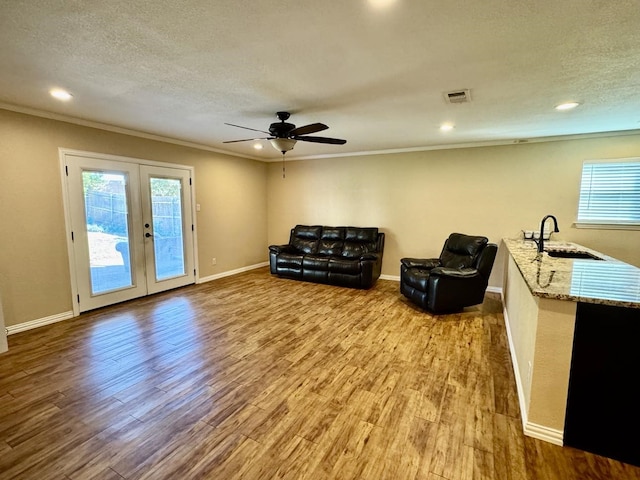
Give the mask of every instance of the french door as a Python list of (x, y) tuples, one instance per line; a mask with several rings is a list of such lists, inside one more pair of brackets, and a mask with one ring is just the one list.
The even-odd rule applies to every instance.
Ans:
[(134, 163), (107, 157), (69, 153), (62, 153), (66, 189), (67, 221), (70, 225), (70, 258), (75, 303), (74, 312), (81, 312), (196, 282), (191, 182), (191, 169)]

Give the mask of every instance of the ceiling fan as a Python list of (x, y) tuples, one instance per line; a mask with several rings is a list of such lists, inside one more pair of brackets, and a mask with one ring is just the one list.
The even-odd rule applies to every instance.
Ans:
[(285, 122), (290, 118), (290, 113), (282, 111), (275, 113), (281, 122), (274, 122), (269, 127), (269, 132), (265, 131), (228, 123), (224, 124), (236, 127), (263, 133), (269, 135), (268, 137), (254, 138), (226, 141), (222, 143), (232, 143), (256, 140), (269, 140), (273, 147), (284, 155), (288, 151), (292, 150), (297, 141), (302, 141), (318, 143), (343, 145), (347, 140), (326, 137), (312, 136), (308, 136), (308, 134), (319, 132), (330, 128), (323, 123), (315, 123), (297, 127), (294, 124)]

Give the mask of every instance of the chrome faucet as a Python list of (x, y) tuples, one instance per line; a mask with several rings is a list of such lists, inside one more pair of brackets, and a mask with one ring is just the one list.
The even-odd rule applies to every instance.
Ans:
[(540, 235), (538, 243), (538, 253), (541, 254), (544, 249), (544, 239), (543, 241), (544, 233), (544, 226), (547, 219), (550, 218), (553, 220), (554, 226), (554, 232), (559, 232), (557, 221), (556, 217), (552, 215), (547, 215), (541, 220), (540, 231)]

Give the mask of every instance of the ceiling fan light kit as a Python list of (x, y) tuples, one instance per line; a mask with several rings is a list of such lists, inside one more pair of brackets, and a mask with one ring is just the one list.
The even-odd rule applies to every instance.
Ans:
[(303, 141), (317, 143), (343, 145), (347, 140), (326, 137), (308, 136), (308, 134), (316, 133), (330, 128), (326, 125), (321, 123), (315, 123), (297, 127), (294, 124), (286, 122), (290, 116), (289, 112), (280, 111), (276, 113), (277, 117), (280, 121), (276, 122), (270, 124), (268, 131), (261, 130), (228, 123), (224, 123), (227, 125), (268, 134), (268, 137), (254, 138), (226, 141), (222, 143), (231, 143), (260, 140), (269, 140), (273, 147), (283, 154), (293, 149), (297, 141)]
[(307, 135), (328, 129), (327, 125), (320, 123), (309, 124), (304, 126), (298, 127), (291, 123), (286, 122), (290, 116), (290, 112), (280, 111), (275, 114), (280, 121), (271, 123), (268, 132), (238, 125), (225, 123), (227, 125), (268, 134), (271, 136), (267, 137), (226, 141), (222, 143), (231, 143), (260, 140), (268, 140), (275, 149), (282, 153), (283, 165), (283, 178), (285, 178), (285, 170), (284, 161), (285, 153), (293, 149), (298, 141), (302, 141), (318, 143), (342, 145), (346, 143), (346, 140), (327, 137), (309, 136)]
[(284, 154), (288, 151), (292, 150), (297, 142), (295, 139), (285, 138), (274, 138), (269, 140), (272, 146), (278, 151)]

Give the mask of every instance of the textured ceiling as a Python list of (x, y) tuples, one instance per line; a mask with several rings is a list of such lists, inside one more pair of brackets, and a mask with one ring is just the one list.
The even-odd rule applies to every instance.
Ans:
[[(269, 145), (257, 152), (250, 142), (226, 144), (222, 141), (253, 137), (250, 131), (227, 126), (226, 122), (266, 131), (280, 109), (292, 112), (291, 122), (299, 126), (317, 121), (331, 127), (319, 135), (348, 139), (346, 146), (300, 142), (286, 157), (301, 158), (312, 156), (485, 143), (498, 143), (545, 137), (640, 129), (640, 2), (636, 0), (483, 0), (400, 0), (384, 9), (372, 8), (367, 0), (217, 0), (98, 1), (50, 0), (45, 2), (1, 0), (0, 11), (0, 107), (39, 111), (153, 134), (264, 160), (277, 159), (278, 153)], [(458, 106), (445, 103), (444, 92), (470, 88), (472, 101)], [(61, 103), (47, 94), (52, 87), (64, 87), (74, 95), (73, 101)], [(558, 112), (552, 107), (566, 101), (582, 102), (574, 111)], [(446, 134), (437, 128), (445, 121), (456, 125)]]

